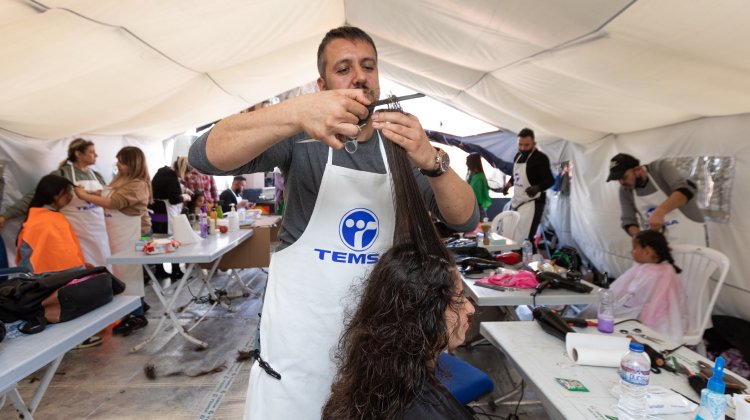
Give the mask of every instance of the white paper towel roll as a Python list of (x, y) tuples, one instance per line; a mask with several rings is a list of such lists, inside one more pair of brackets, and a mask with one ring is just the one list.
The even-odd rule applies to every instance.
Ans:
[(566, 336), (566, 349), (570, 358), (578, 364), (595, 366), (610, 367), (619, 367), (622, 356), (628, 351), (630, 339), (624, 337), (610, 336), (591, 334), (569, 333)]
[(188, 220), (186, 215), (182, 214), (172, 216), (173, 238), (184, 245), (200, 242), (201, 238), (192, 228)]
[(733, 399), (734, 404), (735, 408), (735, 418), (739, 420), (746, 419), (750, 419), (750, 395), (744, 394), (734, 394)]

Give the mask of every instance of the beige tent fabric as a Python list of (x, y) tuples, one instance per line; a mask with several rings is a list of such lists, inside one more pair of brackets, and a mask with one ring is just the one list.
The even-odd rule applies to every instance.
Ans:
[(742, 252), (750, 247), (746, 214), (750, 214), (748, 174), (750, 125), (750, 4), (745, 0), (565, 0), (457, 0), (221, 0), (133, 0), (116, 2), (95, 0), (8, 0), (0, 2), (0, 158), (13, 162), (3, 203), (31, 187), (36, 178), (52, 168), (55, 162), (40, 159), (37, 153), (49, 144), (76, 136), (96, 139), (98, 149), (112, 142), (100, 165), (110, 169), (114, 151), (125, 144), (156, 142), (221, 118), (317, 78), (316, 53), (318, 43), (327, 30), (346, 23), (363, 28), (377, 41), (381, 75), (514, 133), (526, 126), (534, 128), (542, 144), (566, 144), (554, 159), (573, 159), (579, 185), (572, 188), (570, 220), (572, 233), (582, 250), (614, 273), (621, 270), (628, 255), (628, 241), (617, 228), (616, 185), (604, 183), (607, 162), (616, 152), (631, 152), (647, 162), (662, 156), (696, 156), (710, 154), (737, 157), (731, 219), (727, 225), (709, 224), (712, 244), (733, 260), (727, 290), (718, 306), (721, 310), (750, 319), (750, 307), (740, 304), (750, 298), (749, 262)]

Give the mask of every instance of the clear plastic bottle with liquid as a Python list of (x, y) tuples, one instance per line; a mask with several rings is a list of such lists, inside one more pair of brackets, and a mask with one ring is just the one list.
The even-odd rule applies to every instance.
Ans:
[(199, 216), (200, 220), (200, 236), (205, 239), (208, 235), (208, 230), (209, 228), (207, 219), (207, 215), (205, 211), (201, 211)]
[(525, 239), (522, 244), (522, 261), (524, 266), (528, 266), (532, 261), (533, 253), (533, 249), (531, 241), (529, 239)]
[(648, 408), (647, 390), (651, 365), (648, 355), (644, 352), (644, 348), (643, 344), (635, 342), (630, 342), (629, 351), (622, 357), (619, 371), (620, 379), (620, 395), (616, 409), (618, 419), (623, 420), (644, 420), (648, 418), (647, 412)]
[(614, 330), (614, 308), (616, 299), (613, 292), (608, 287), (606, 273), (604, 281), (603, 279), (602, 287), (599, 291), (599, 302), (597, 316), (597, 327), (600, 332), (605, 333), (612, 333)]

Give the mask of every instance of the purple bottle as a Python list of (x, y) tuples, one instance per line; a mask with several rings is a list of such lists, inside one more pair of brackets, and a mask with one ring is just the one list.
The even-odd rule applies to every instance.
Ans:
[(614, 330), (614, 313), (615, 297), (613, 293), (609, 288), (607, 281), (607, 277), (605, 272), (605, 279), (603, 280), (602, 287), (599, 292), (599, 302), (597, 318), (598, 322), (598, 330), (603, 333), (612, 333)]

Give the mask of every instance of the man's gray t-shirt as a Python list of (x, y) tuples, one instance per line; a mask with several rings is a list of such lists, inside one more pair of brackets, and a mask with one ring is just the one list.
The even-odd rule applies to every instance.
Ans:
[[(330, 148), (322, 142), (297, 143), (300, 140), (308, 138), (303, 132), (281, 141), (265, 151), (255, 159), (240, 167), (229, 171), (223, 171), (216, 168), (206, 158), (206, 142), (210, 132), (206, 132), (191, 146), (189, 154), (189, 164), (201, 172), (216, 175), (234, 175), (272, 171), (275, 167), (279, 168), (284, 176), (285, 184), (285, 206), (284, 217), (279, 234), (280, 250), (295, 242), (305, 230), (313, 212)], [(332, 163), (337, 166), (374, 173), (386, 173), (384, 161), (385, 156), (381, 156), (378, 137), (375, 133), (371, 140), (359, 143), (357, 151), (351, 155), (344, 150), (333, 150)], [(442, 220), (432, 189), (427, 178), (414, 167), (414, 174), (427, 207), (435, 217)], [(448, 225), (456, 231), (472, 231), (478, 222), (478, 209), (476, 205), (472, 217), (462, 225)], [(327, 205), (336, 205), (336, 203), (323, 203)]]
[(644, 166), (654, 182), (649, 182), (644, 188), (630, 188), (620, 185), (619, 194), (621, 209), (621, 227), (627, 230), (628, 226), (633, 225), (640, 226), (635, 201), (635, 193), (639, 196), (646, 196), (656, 192), (657, 187), (668, 196), (678, 189), (688, 196), (688, 202), (679, 208), (680, 212), (693, 221), (700, 223), (704, 222), (703, 215), (697, 205), (696, 192), (696, 186), (693, 181), (682, 176), (672, 164), (665, 160), (657, 160)]

